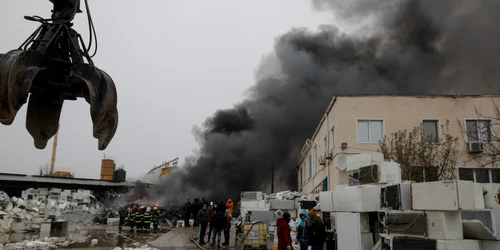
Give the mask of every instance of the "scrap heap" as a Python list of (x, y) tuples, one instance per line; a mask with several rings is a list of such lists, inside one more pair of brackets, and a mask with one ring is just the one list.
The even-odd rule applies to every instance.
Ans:
[(47, 189), (41, 188), (39, 189), (29, 189), (22, 192), (22, 198), (13, 197), (11, 198), (4, 192), (0, 190), (0, 232), (5, 233), (29, 231), (40, 230), (40, 226), (44, 222), (53, 220), (60, 221), (64, 220), (71, 224), (90, 222), (94, 214), (100, 213), (101, 205), (97, 203), (89, 190), (80, 190), (76, 191), (56, 189)]

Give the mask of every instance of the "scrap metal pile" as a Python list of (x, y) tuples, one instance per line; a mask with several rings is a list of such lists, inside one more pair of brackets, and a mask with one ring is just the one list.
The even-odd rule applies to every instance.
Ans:
[(301, 193), (294, 191), (281, 191), (283, 192), (274, 193), (267, 196), (267, 200), (275, 199), (282, 200), (308, 200), (310, 197), (310, 195)]
[[(86, 11), (89, 23), (90, 40), (88, 48), (84, 43), (80, 34), (72, 28), (75, 15), (82, 12), (80, 8), (80, 0), (49, 0), (53, 3), (52, 18), (44, 18), (37, 16), (25, 16), (26, 20), (37, 22), (41, 24), (19, 48), (0, 55), (0, 122), (4, 125), (12, 125), (18, 111), (29, 99), (27, 111), (26, 128), (33, 138), (35, 147), (39, 149), (44, 149), (49, 139), (55, 135), (58, 129), (61, 111), (64, 100), (75, 100), (83, 97), (90, 105), (90, 112), (93, 124), (93, 136), (98, 139), (98, 150), (104, 150), (113, 138), (118, 125), (117, 94), (114, 82), (107, 73), (94, 66), (91, 58), (97, 53), (97, 42), (95, 31), (88, 4), (86, 0)], [(89, 54), (94, 37), (96, 43), (94, 54)]]
[(41, 224), (48, 221), (67, 221), (71, 224), (83, 224), (91, 221), (95, 214), (99, 213), (102, 206), (98, 204), (88, 190), (80, 190), (76, 191), (56, 189), (42, 189), (30, 189), (23, 191), (22, 198), (13, 197), (11, 198), (4, 192), (0, 190), (0, 233), (4, 233), (34, 231), (40, 230)]

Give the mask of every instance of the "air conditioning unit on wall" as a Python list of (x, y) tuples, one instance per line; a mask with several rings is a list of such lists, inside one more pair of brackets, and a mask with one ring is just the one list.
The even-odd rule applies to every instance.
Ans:
[(381, 163), (369, 166), (359, 168), (359, 184), (365, 184), (380, 183), (378, 184), (387, 183), (401, 183), (401, 169), (398, 163), (392, 162), (381, 162)]
[(482, 142), (470, 142), (469, 141), (468, 146), (469, 153), (478, 153), (483, 152), (484, 148), (484, 143)]
[(326, 165), (326, 161), (324, 157), (320, 156), (319, 159), (319, 165)]
[(327, 152), (325, 155), (325, 159), (328, 160), (332, 160), (333, 158), (333, 154), (330, 150), (330, 152)]

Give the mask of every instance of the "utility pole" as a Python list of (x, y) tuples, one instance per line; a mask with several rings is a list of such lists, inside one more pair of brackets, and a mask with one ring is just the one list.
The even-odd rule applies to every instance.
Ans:
[(275, 173), (276, 167), (275, 169), (274, 160), (272, 163), (272, 173), (271, 188), (271, 193), (274, 193), (274, 187)]

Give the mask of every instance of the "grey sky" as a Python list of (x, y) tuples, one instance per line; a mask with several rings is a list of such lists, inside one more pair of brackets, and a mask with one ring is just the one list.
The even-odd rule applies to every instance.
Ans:
[[(196, 144), (191, 132), (193, 125), (200, 124), (217, 109), (230, 107), (239, 101), (244, 91), (254, 83), (253, 75), (262, 56), (272, 50), (275, 37), (296, 26), (314, 27), (331, 21), (329, 14), (313, 12), (309, 1), (297, 0), (208, 1), (134, 0), (109, 0), (105, 1), (89, 0), (90, 7), (97, 33), (99, 50), (94, 60), (96, 66), (106, 71), (114, 79), (118, 93), (118, 106), (120, 119), (116, 135), (105, 151), (97, 151), (97, 141), (93, 136), (88, 104), (83, 99), (65, 102), (62, 113), (56, 164), (56, 168), (69, 169), (81, 178), (98, 178), (100, 173), (100, 161), (104, 153), (117, 159), (117, 165), (125, 165), (129, 177), (142, 175), (155, 165), (179, 156), (181, 160), (193, 152)], [(39, 165), (51, 162), (52, 139), (45, 150), (35, 150), (32, 139), (25, 127), (26, 105), (20, 110), (12, 126), (0, 126), (0, 172), (35, 174)], [(2, 35), (0, 42), (0, 51), (4, 53), (19, 46), (36, 28), (38, 24), (24, 20), (23, 15), (38, 15), (49, 18), (51, 5), (48, 0), (3, 0), (0, 9), (0, 28)], [(85, 14), (79, 14), (75, 20), (75, 28), (88, 40), (88, 26)]]

